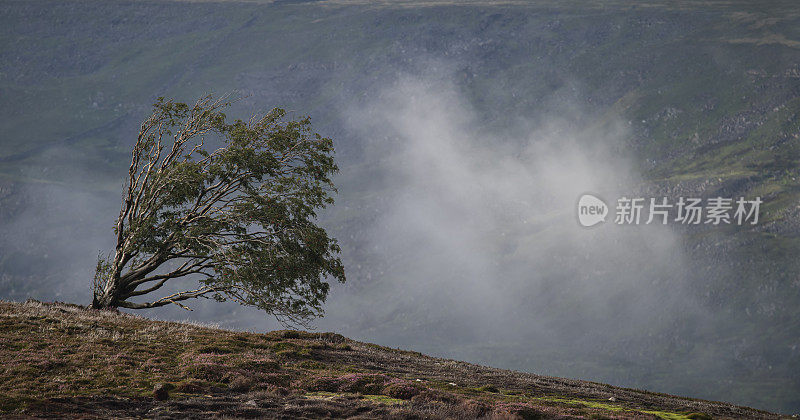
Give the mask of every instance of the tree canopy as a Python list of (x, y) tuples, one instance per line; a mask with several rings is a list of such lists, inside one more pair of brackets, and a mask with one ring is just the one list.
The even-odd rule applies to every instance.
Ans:
[[(173, 304), (188, 308), (181, 302), (195, 298), (212, 298), (220, 301), (229, 300), (256, 307), (274, 315), (283, 322), (301, 323), (320, 314), (329, 289), (329, 277), (344, 283), (345, 277), (336, 240), (316, 223), (317, 211), (333, 203), (334, 185), (330, 177), (338, 170), (333, 157), (333, 141), (313, 132), (309, 118), (287, 119), (284, 110), (276, 108), (263, 116), (229, 122), (223, 111), (231, 102), (207, 96), (190, 105), (161, 98), (155, 103), (153, 113), (143, 122), (134, 147), (120, 213), (115, 225), (116, 248), (108, 257), (99, 259), (95, 276), (93, 308), (150, 308)], [(197, 287), (141, 302), (139, 296), (149, 296), (177, 278), (197, 278)], [(212, 142), (220, 145), (209, 149)]]

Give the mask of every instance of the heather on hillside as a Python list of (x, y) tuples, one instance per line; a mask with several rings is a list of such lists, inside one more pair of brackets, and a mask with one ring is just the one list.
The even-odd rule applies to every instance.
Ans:
[(0, 378), (0, 413), (6, 415), (76, 417), (109, 417), (212, 416), (297, 418), (331, 417), (336, 418), (362, 417), (443, 419), (448, 418), (538, 419), (575, 418), (697, 419), (718, 418), (780, 418), (773, 414), (742, 407), (584, 382), (489, 368), (351, 340), (337, 334), (283, 330), (263, 334), (236, 332), (203, 325), (157, 321), (126, 314), (115, 314), (76, 306), (31, 301), (24, 303), (0, 302), (0, 359), (4, 360)]

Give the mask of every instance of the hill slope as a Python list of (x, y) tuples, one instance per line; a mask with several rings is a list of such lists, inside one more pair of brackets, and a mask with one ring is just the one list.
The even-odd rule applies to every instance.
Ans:
[[(253, 1), (5, 0), (0, 17), (0, 299), (84, 301), (98, 251), (113, 248), (113, 224), (133, 140), (155, 97), (165, 96), (187, 101), (206, 93), (236, 90), (247, 96), (230, 113), (241, 118), (277, 106), (312, 116), (316, 128), (335, 139), (340, 173), (337, 204), (323, 221), (342, 246), (349, 284), (334, 286), (320, 328), (333, 328), (350, 337), (478, 363), (736, 402), (782, 412), (800, 412), (800, 131), (800, 9), (793, 1), (749, 1), (455, 2)], [(703, 226), (660, 233), (624, 248), (566, 231), (577, 228), (572, 213), (579, 193), (618, 184), (596, 175), (585, 181), (569, 170), (577, 155), (596, 159), (599, 173), (616, 172), (616, 158), (627, 159), (652, 190), (641, 197), (763, 197), (761, 224), (720, 229)], [(495, 150), (518, 150), (550, 119), (566, 119), (590, 144), (601, 143), (615, 159), (599, 159), (581, 149), (531, 162), (508, 158), (538, 175), (541, 168), (558, 172), (522, 180), (496, 166)], [(382, 100), (404, 76), (433, 87), (445, 85), (456, 101), (441, 100), (445, 112), (419, 112), (432, 120), (455, 109), (471, 116), (466, 124), (412, 124), (417, 131), (394, 130), (374, 114), (398, 115), (398, 109)], [(423, 154), (409, 161), (448, 170), (453, 161), (464, 176), (449, 184), (449, 170), (430, 175), (395, 165), (409, 160), (409, 145), (441, 144), (436, 133), (455, 133), (453, 153)], [(215, 306), (192, 314), (240, 328), (266, 329), (263, 316)], [(500, 185), (520, 187), (496, 201), (478, 189)], [(164, 309), (158, 316), (182, 318), (186, 313)], [(549, 200), (553, 184), (565, 201)], [(494, 306), (480, 290), (492, 290)]]
[(660, 418), (780, 418), (774, 414), (738, 406), (615, 387), (597, 383), (535, 375), (496, 369), (353, 341), (333, 333), (313, 333), (294, 331), (276, 331), (264, 334), (237, 332), (203, 326), (150, 320), (138, 316), (88, 310), (78, 306), (30, 301), (24, 303), (0, 302), (0, 361), (0, 413), (24, 416), (118, 417), (123, 416), (172, 417), (207, 417), (211, 415), (241, 417), (323, 417), (516, 418)]

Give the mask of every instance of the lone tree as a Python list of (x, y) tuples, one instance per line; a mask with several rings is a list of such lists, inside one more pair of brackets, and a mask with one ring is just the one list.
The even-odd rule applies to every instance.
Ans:
[[(332, 193), (336, 191), (330, 177), (338, 168), (334, 162), (332, 140), (313, 133), (309, 118), (286, 121), (284, 110), (275, 108), (263, 117), (229, 123), (223, 111), (231, 102), (206, 96), (193, 106), (159, 98), (152, 114), (142, 125), (134, 148), (120, 214), (115, 224), (116, 246), (113, 254), (99, 258), (94, 281), (93, 308), (152, 308), (172, 304), (190, 309), (180, 302), (195, 298), (211, 298), (221, 301), (230, 300), (262, 309), (286, 323), (302, 323), (322, 313), (322, 306), (329, 290), (328, 277), (344, 282), (345, 276), (336, 241), (314, 222), (317, 210), (333, 203)], [(153, 294), (173, 279), (197, 279), (195, 287), (144, 302), (133, 302), (132, 298)], [(220, 147), (208, 150), (204, 143), (214, 140)]]

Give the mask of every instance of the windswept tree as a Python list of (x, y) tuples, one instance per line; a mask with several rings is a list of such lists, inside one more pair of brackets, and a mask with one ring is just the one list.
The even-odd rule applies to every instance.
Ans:
[[(336, 191), (330, 176), (338, 170), (334, 161), (332, 140), (313, 132), (308, 118), (287, 121), (283, 109), (274, 109), (262, 117), (228, 122), (222, 110), (231, 104), (225, 100), (206, 96), (192, 106), (159, 98), (152, 114), (142, 125), (133, 152), (120, 213), (115, 225), (116, 245), (114, 252), (99, 259), (94, 281), (93, 308), (152, 308), (172, 304), (188, 309), (182, 302), (196, 298), (211, 298), (221, 301), (230, 300), (262, 309), (286, 323), (302, 323), (322, 313), (322, 306), (329, 290), (328, 279), (346, 280), (337, 242), (315, 223), (317, 210), (333, 203), (332, 193)], [(175, 290), (173, 279), (188, 279), (197, 286)], [(171, 292), (152, 296), (163, 288)]]

